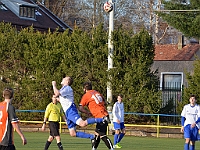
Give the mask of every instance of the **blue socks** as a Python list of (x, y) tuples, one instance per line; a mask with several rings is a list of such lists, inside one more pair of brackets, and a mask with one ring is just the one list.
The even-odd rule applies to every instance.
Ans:
[(190, 145), (189, 143), (185, 143), (184, 146), (184, 150), (195, 150), (195, 145)]
[(84, 132), (76, 132), (76, 137), (83, 138), (87, 138), (94, 139), (94, 135), (93, 134), (89, 134)]
[(120, 133), (118, 140), (118, 143), (121, 141), (125, 134), (124, 133)]
[(195, 145), (190, 145), (189, 148), (189, 150), (195, 150)]
[(125, 134), (123, 133), (119, 133), (121, 134), (115, 134), (114, 137), (114, 145), (115, 145), (121, 141)]
[(118, 138), (119, 134), (114, 134), (114, 144), (115, 146), (118, 142)]
[(88, 118), (87, 120), (88, 124), (91, 124), (103, 122), (103, 118)]
[(184, 146), (184, 150), (189, 150), (189, 143), (185, 143)]

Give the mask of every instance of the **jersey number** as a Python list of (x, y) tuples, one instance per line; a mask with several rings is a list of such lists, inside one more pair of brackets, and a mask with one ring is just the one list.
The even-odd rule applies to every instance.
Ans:
[(100, 103), (104, 100), (103, 99), (100, 94), (93, 94), (92, 97), (98, 105)]

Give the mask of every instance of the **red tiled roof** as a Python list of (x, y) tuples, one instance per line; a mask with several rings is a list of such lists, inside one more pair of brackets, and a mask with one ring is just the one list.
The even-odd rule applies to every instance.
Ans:
[(169, 44), (165, 45), (156, 45), (155, 48), (155, 55), (154, 60), (191, 60), (192, 57), (196, 54), (199, 49), (200, 51), (200, 45), (198, 44), (190, 44), (185, 46), (181, 49), (178, 49), (178, 45), (172, 45)]
[[(59, 28), (59, 31), (63, 31), (66, 29), (71, 28), (57, 17), (53, 14), (46, 8), (43, 6), (39, 4), (38, 5), (39, 8), (38, 11), (41, 15), (36, 15), (36, 20), (21, 19), (10, 10), (1, 10), (0, 8), (0, 22), (10, 23), (14, 26), (15, 26), (19, 29), (32, 26), (34, 27), (34, 29), (41, 31), (48, 31), (49, 29), (53, 31)], [(25, 1), (34, 4), (29, 0), (25, 0)], [(2, 4), (1, 1), (0, 4)]]

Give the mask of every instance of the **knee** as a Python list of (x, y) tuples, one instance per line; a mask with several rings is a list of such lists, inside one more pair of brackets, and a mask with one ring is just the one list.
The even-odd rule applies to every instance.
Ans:
[(185, 141), (185, 143), (189, 144), (190, 143), (190, 139), (186, 138)]
[(125, 134), (126, 134), (126, 133), (125, 129), (122, 129), (122, 133)]
[(190, 145), (195, 145), (195, 141), (190, 141)]
[(57, 143), (61, 141), (61, 140), (60, 136), (55, 136), (55, 138), (57, 142)]
[(48, 141), (52, 142), (54, 138), (53, 136), (49, 136)]
[(87, 121), (85, 120), (86, 121), (81, 120), (79, 123), (79, 126), (83, 127), (87, 126)]
[(75, 137), (76, 137), (76, 132), (70, 132), (70, 136)]
[(76, 134), (72, 133), (70, 133), (70, 136), (75, 137), (76, 137)]
[(115, 130), (115, 134), (119, 134), (120, 132), (120, 130)]

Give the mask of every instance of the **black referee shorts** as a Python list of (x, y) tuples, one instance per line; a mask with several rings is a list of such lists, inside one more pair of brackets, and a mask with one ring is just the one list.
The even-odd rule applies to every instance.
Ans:
[(59, 122), (55, 122), (49, 121), (49, 125), (50, 133), (51, 136), (60, 136), (59, 129)]

